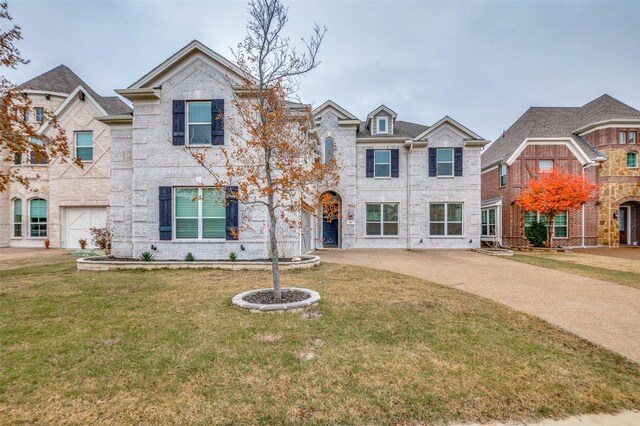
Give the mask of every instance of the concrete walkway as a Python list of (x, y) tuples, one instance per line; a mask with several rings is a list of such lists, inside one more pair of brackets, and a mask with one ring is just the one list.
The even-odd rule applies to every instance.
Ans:
[(401, 273), (459, 289), (497, 301), (515, 309), (535, 315), (570, 332), (623, 355), (640, 364), (640, 290), (590, 278), (468, 251), (417, 251), (395, 250), (325, 250), (316, 252), (325, 262), (359, 265)]

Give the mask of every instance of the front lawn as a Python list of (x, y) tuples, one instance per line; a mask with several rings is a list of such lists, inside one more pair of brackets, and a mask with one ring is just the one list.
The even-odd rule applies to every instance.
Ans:
[(325, 264), (311, 270), (284, 272), (284, 283), (318, 290), (323, 297), (316, 314), (251, 314), (231, 306), (230, 297), (245, 289), (268, 286), (270, 272), (236, 272), (216, 270), (77, 272), (70, 255), (63, 263), (2, 271), (0, 282), (0, 422), (39, 424), (143, 423), (147, 424), (282, 423), (388, 424), (392, 423), (521, 420), (640, 408), (640, 366), (531, 317), (478, 297), (402, 275), (356, 267)]

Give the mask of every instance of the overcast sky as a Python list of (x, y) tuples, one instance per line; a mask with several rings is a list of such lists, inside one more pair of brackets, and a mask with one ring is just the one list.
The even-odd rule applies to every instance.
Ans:
[[(362, 119), (383, 102), (398, 113), (398, 119), (430, 125), (447, 114), (487, 139), (495, 139), (530, 106), (579, 106), (605, 93), (640, 109), (640, 2), (470, 2), (384, 1), (283, 1), (289, 8), (288, 34), (294, 38), (310, 34), (314, 22), (329, 28), (319, 55), (323, 63), (302, 82), (300, 93), (302, 100), (317, 106), (329, 98)], [(125, 88), (193, 39), (197, 39), (219, 53), (230, 58), (229, 48), (244, 39), (247, 16), (245, 1), (49, 1), (9, 0), (9, 9), (16, 23), (22, 27), (24, 40), (18, 43), (23, 56), (31, 60), (30, 64), (7, 74), (13, 82), (21, 82), (63, 63), (71, 68), (101, 95), (113, 95), (113, 89)]]

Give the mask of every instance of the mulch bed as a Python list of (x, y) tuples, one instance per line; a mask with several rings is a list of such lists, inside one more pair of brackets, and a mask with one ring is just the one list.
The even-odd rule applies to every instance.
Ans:
[(277, 304), (297, 302), (305, 300), (312, 296), (308, 293), (303, 291), (297, 290), (282, 291), (280, 300), (275, 299), (275, 292), (272, 290), (262, 291), (253, 293), (244, 297), (243, 300), (250, 303), (263, 304)]

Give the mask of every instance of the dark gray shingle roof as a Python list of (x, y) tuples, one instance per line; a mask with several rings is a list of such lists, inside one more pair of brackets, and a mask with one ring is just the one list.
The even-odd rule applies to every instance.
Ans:
[(109, 115), (128, 114), (132, 112), (131, 108), (117, 96), (104, 97), (99, 95), (87, 84), (70, 69), (63, 64), (21, 84), (20, 87), (26, 89), (38, 90), (48, 92), (54, 92), (68, 94), (72, 93), (78, 86), (84, 87), (88, 93)]
[(537, 137), (572, 137), (590, 158), (594, 159), (603, 155), (582, 138), (573, 132), (585, 126), (602, 121), (614, 119), (640, 119), (640, 111), (625, 104), (606, 94), (580, 107), (531, 107), (506, 131), (504, 135), (495, 140), (482, 154), (482, 164), (483, 168), (509, 157), (526, 138)]
[(409, 138), (413, 138), (428, 129), (430, 127), (428, 126), (404, 121), (396, 120), (393, 125), (393, 135), (376, 135), (372, 136), (370, 130), (366, 128), (367, 122), (361, 122), (358, 130), (357, 137), (358, 139), (377, 138), (396, 138), (401, 137), (409, 139)]

